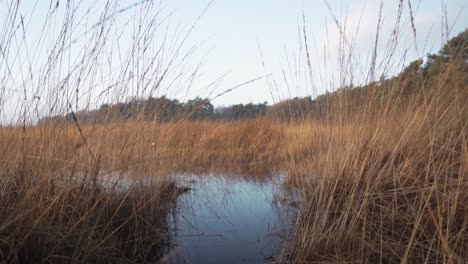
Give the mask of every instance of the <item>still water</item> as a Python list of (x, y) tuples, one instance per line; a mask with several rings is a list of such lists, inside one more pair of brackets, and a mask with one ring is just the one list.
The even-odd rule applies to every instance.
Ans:
[(272, 262), (281, 252), (281, 246), (290, 231), (295, 208), (290, 205), (290, 199), (286, 199), (281, 187), (281, 176), (273, 177), (266, 180), (250, 179), (243, 177), (232, 177), (216, 175), (205, 175), (201, 176), (185, 176), (179, 179), (179, 183), (191, 189), (178, 198), (176, 211), (172, 219), (174, 227), (175, 241), (177, 251), (171, 259), (171, 263), (265, 263)]

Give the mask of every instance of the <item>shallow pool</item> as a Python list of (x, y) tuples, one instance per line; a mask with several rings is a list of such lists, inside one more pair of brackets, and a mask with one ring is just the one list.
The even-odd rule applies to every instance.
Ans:
[(182, 185), (191, 189), (178, 198), (177, 208), (173, 219), (175, 242), (177, 250), (170, 262), (177, 263), (263, 263), (273, 261), (281, 252), (281, 246), (284, 242), (292, 225), (291, 220), (295, 210), (285, 198), (281, 186), (281, 177), (277, 176), (267, 179), (260, 180), (236, 176), (205, 175), (201, 176), (185, 176), (179, 180)]

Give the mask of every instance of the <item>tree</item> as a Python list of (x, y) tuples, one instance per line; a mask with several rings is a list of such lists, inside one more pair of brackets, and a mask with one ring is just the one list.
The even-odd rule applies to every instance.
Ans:
[(188, 118), (193, 120), (206, 119), (212, 118), (214, 115), (214, 107), (211, 103), (209, 99), (197, 97), (197, 98), (187, 101), (183, 106), (183, 112), (182, 110), (183, 117), (188, 117)]
[(157, 98), (150, 97), (147, 101), (145, 107), (145, 119), (150, 120), (171, 121), (177, 119), (179, 115), (182, 110), (182, 104), (176, 99), (170, 99), (164, 96)]

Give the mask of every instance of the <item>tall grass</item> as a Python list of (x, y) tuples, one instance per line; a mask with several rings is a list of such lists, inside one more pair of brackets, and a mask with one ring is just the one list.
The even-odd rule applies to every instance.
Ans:
[(36, 167), (28, 171), (23, 171), (18, 174), (9, 173), (8, 178), (2, 177), (1, 213), (1, 246), (0, 255), (3, 263), (76, 263), (89, 262), (126, 263), (155, 261), (160, 259), (171, 250), (170, 232), (166, 218), (172, 208), (177, 191), (176, 186), (170, 182), (140, 185), (134, 184), (123, 192), (118, 192), (115, 187), (106, 188), (90, 184), (91, 182), (80, 177), (77, 181), (50, 178), (48, 174), (35, 173)]
[[(285, 167), (290, 178), (290, 184), (299, 188), (302, 196), (302, 204), (293, 235), (285, 252), (285, 260), (301, 263), (466, 263), (468, 259), (468, 151), (468, 110), (466, 102), (468, 94), (465, 54), (467, 47), (465, 42), (459, 48), (462, 52), (453, 54), (450, 61), (439, 68), (440, 72), (424, 76), (419, 70), (409, 75), (403, 74), (387, 82), (370, 84), (358, 101), (351, 91), (339, 92), (331, 106), (326, 119), (318, 122), (304, 122), (286, 130), (290, 141), (285, 147)], [(355, 102), (367, 102), (362, 105)]]
[(358, 124), (337, 124), (321, 125), (309, 124), (306, 130), (292, 132), (309, 138), (309, 144), (297, 143), (296, 147), (291, 147), (286, 166), (294, 184), (300, 188), (303, 202), (290, 247), (289, 257), (299, 262), (366, 263), (392, 263), (397, 262), (420, 263), (464, 263), (467, 259), (467, 176), (467, 136), (464, 127), (461, 131), (454, 119), (433, 124), (421, 115), (415, 122), (413, 113), (394, 121), (386, 120), (382, 125), (364, 121)]
[[(174, 209), (176, 197), (181, 191), (172, 178), (148, 178), (150, 166), (143, 170), (140, 164), (151, 164), (156, 168), (160, 165), (144, 155), (153, 151), (154, 142), (161, 140), (148, 125), (137, 127), (130, 124), (112, 124), (104, 127), (83, 125), (75, 114), (79, 109), (133, 97), (165, 93), (170, 86), (172, 91), (187, 90), (198, 69), (190, 66), (189, 60), (195, 49), (184, 45), (194, 26), (185, 29), (174, 27), (170, 22), (170, 13), (164, 11), (156, 1), (143, 1), (130, 5), (124, 1), (97, 1), (85, 7), (82, 1), (51, 1), (48, 6), (38, 2), (34, 5), (18, 1), (2, 1), (0, 5), (2, 25), (0, 33), (0, 109), (2, 126), (0, 132), (0, 262), (12, 263), (137, 263), (158, 261), (173, 253), (168, 219)], [(71, 124), (59, 123), (42, 126), (35, 125), (41, 117), (71, 113), (75, 122)], [(124, 175), (133, 169), (134, 173), (145, 177), (129, 179)]]
[[(241, 121), (182, 121), (167, 122), (135, 120), (82, 124), (75, 114), (78, 109), (125, 99), (133, 96), (142, 97), (174, 91), (185, 91), (197, 73), (197, 68), (187, 71), (189, 58), (196, 48), (184, 50), (183, 46), (192, 28), (183, 33), (177, 30), (171, 40), (168, 20), (152, 1), (129, 7), (113, 1), (106, 2), (96, 26), (87, 27), (77, 36), (74, 30), (87, 16), (76, 17), (75, 6), (68, 5), (59, 14), (64, 16), (63, 26), (53, 35), (58, 6), (50, 6), (37, 42), (28, 42), (27, 27), (17, 12), (17, 1), (11, 1), (0, 41), (3, 53), (0, 59), (2, 114), (12, 116), (0, 130), (0, 260), (11, 263), (44, 262), (79, 263), (85, 262), (134, 263), (157, 261), (173, 254), (168, 217), (181, 191), (168, 175), (184, 172), (233, 171), (243, 174), (265, 175), (271, 170), (286, 171), (288, 185), (301, 194), (302, 200), (294, 231), (285, 247), (283, 258), (277, 261), (305, 263), (463, 263), (468, 262), (468, 123), (466, 62), (457, 59), (447, 63), (438, 74), (428, 78), (421, 75), (403, 76), (381, 84), (374, 81), (360, 97), (345, 89), (323, 105), (320, 117), (302, 118), (300, 122), (285, 122), (270, 118)], [(52, 116), (72, 112), (75, 122), (35, 125), (34, 120), (41, 117), (40, 110)], [(50, 45), (51, 50), (44, 65), (37, 65), (30, 43), (38, 47)], [(132, 26), (128, 36), (122, 29), (121, 18)], [(113, 174), (124, 180), (119, 183), (104, 181)], [(136, 16), (129, 20), (123, 14), (137, 7)], [(411, 81), (415, 92), (408, 96), (406, 88)], [(77, 54), (70, 51), (77, 43), (83, 44)], [(21, 92), (10, 98), (9, 87)], [(126, 35), (128, 42), (119, 42)], [(53, 43), (45, 42), (49, 36)]]

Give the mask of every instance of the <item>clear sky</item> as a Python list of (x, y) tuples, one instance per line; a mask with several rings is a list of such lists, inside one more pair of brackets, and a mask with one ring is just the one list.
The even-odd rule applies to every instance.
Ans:
[[(338, 1), (302, 0), (216, 0), (212, 2), (208, 0), (155, 0), (154, 10), (161, 10), (161, 17), (171, 14), (170, 19), (165, 21), (171, 32), (188, 30), (208, 6), (205, 12), (184, 44), (184, 52), (196, 45), (197, 49), (187, 66), (195, 67), (202, 61), (198, 73), (193, 80), (190, 91), (162, 89), (156, 95), (166, 94), (184, 100), (197, 96), (213, 96), (246, 81), (267, 75), (264, 79), (240, 87), (213, 100), (215, 105), (269, 101), (271, 103), (288, 97), (320, 94), (337, 88), (341, 83), (349, 83), (352, 75), (353, 83), (359, 83), (369, 79), (369, 72), (379, 17), (379, 9), (382, 12), (374, 78), (396, 73), (411, 60), (438, 51), (446, 38), (456, 35), (468, 26), (468, 8), (466, 0), (404, 0), (399, 27), (398, 46), (394, 49), (390, 49), (392, 42), (392, 31), (397, 20), (399, 0), (344, 0)], [(18, 113), (26, 90), (27, 107), (34, 108), (36, 112), (51, 111), (54, 100), (50, 95), (56, 90), (44, 91), (40, 90), (60, 84), (72, 66), (67, 60), (76, 61), (80, 58), (83, 46), (89, 49), (90, 34), (85, 34), (99, 17), (106, 2), (99, 0), (69, 1), (73, 5), (80, 6), (77, 17), (66, 41), (80, 39), (70, 44), (67, 54), (47, 78), (43, 77), (45, 61), (48, 59), (66, 16), (64, 7), (67, 1), (55, 0), (22, 0), (15, 22), (16, 33), (8, 32), (8, 11), (13, 1), (0, 1), (0, 41), (4, 54), (0, 58), (1, 96), (1, 120), (8, 119), (12, 113)], [(120, 72), (115, 63), (136, 29), (135, 24), (145, 11), (138, 6), (130, 7), (140, 0), (120, 1), (118, 8), (132, 7), (120, 13), (112, 37), (99, 54), (108, 53), (108, 61), (114, 60), (106, 64), (105, 57), (92, 70), (85, 81), (79, 79), (75, 73), (68, 78), (89, 88), (79, 90), (80, 107), (95, 107), (102, 103), (124, 97), (102, 97), (102, 90), (107, 89), (111, 78), (104, 78)], [(306, 30), (312, 73), (308, 71), (304, 49), (303, 24)], [(57, 5), (58, 11), (45, 30), (42, 22), (51, 8)], [(408, 3), (411, 3), (416, 31), (416, 42), (412, 30)], [(70, 87), (66, 93), (57, 95), (71, 100), (76, 89)], [(26, 32), (22, 40), (20, 21), (21, 16), (25, 22)], [(132, 88), (124, 93), (128, 97), (139, 93)], [(165, 36), (163, 31), (155, 35), (155, 43)], [(119, 28), (127, 35), (121, 39), (117, 39)], [(339, 58), (351, 58), (350, 62), (341, 64)], [(45, 79), (51, 86), (40, 84)], [(136, 87), (133, 83), (126, 83), (127, 87)], [(174, 71), (189, 71), (183, 67)], [(390, 50), (395, 51), (389, 61)], [(450, 34), (443, 35), (447, 28)], [(216, 80), (215, 85), (208, 85)]]
[[(279, 93), (281, 98), (289, 96), (319, 93), (331, 88), (329, 82), (337, 68), (330, 65), (324, 66), (324, 56), (330, 57), (330, 64), (337, 64), (338, 59), (339, 33), (333, 17), (337, 18), (342, 23), (346, 22), (346, 33), (349, 39), (355, 38), (355, 59), (365, 65), (371, 55), (374, 43), (380, 5), (380, 0), (354, 0), (328, 1), (330, 9), (327, 5), (327, 1), (315, 0), (239, 0), (233, 1), (219, 0), (213, 2), (192, 36), (193, 40), (204, 41), (205, 49), (210, 52), (204, 68), (208, 76), (214, 76), (229, 72), (219, 89), (228, 88), (242, 82), (264, 74), (264, 68), (262, 67), (258, 42), (267, 66), (267, 73), (273, 73), (278, 83), (283, 83), (273, 95)], [(450, 36), (457, 34), (468, 26), (468, 9), (467, 2), (463, 0), (453, 0), (449, 1), (431, 0), (411, 1), (414, 14), (417, 37), (418, 57), (428, 52), (435, 52), (441, 47), (442, 7), (446, 5)], [(299, 51), (298, 26), (302, 25), (302, 12), (306, 15), (306, 26), (315, 71), (325, 76), (321, 80), (317, 77), (313, 86), (285, 89), (280, 64), (289, 70), (288, 64)], [(257, 102), (265, 100), (272, 101), (272, 93), (264, 80), (240, 88), (216, 100), (216, 104), (230, 104), (238, 102)], [(168, 7), (176, 10), (176, 17), (185, 23), (190, 23), (203, 9), (209, 1), (205, 0), (188, 1), (184, 0), (165, 1)], [(380, 48), (384, 47), (387, 43), (396, 20), (399, 0), (383, 0)], [(405, 49), (409, 49), (407, 61), (416, 57), (411, 27), (408, 22), (409, 12), (407, 1), (404, 2), (402, 17), (402, 39), (396, 59), (401, 59)], [(330, 50), (324, 55), (324, 44)], [(336, 73), (334, 79), (339, 79)]]

